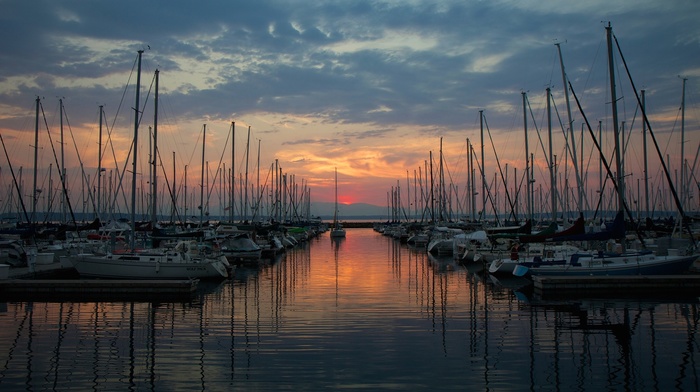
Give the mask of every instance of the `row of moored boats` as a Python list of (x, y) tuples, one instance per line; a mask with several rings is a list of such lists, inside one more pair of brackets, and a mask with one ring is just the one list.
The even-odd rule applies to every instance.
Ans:
[(651, 225), (637, 229), (635, 234), (630, 234), (622, 214), (618, 213), (613, 221), (595, 224), (586, 221), (581, 217), (563, 227), (555, 223), (536, 229), (529, 220), (523, 225), (507, 227), (486, 227), (474, 224), (434, 225), (429, 226), (414, 224), (376, 224), (375, 230), (415, 247), (422, 248), (434, 256), (452, 257), (461, 263), (481, 266), (491, 274), (523, 276), (594, 276), (617, 275), (671, 275), (687, 273), (700, 256), (693, 236), (680, 236), (650, 229)]
[(229, 277), (237, 266), (253, 267), (273, 258), (327, 230), (327, 226), (319, 220), (290, 224), (242, 224), (226, 223), (208, 224), (203, 227), (190, 228), (174, 225), (167, 227), (156, 227), (149, 231), (138, 231), (134, 243), (139, 245), (130, 247), (131, 226), (123, 222), (112, 222), (101, 226), (95, 230), (65, 233), (65, 238), (37, 241), (8, 237), (0, 242), (0, 261), (13, 267), (34, 267), (38, 264), (48, 264), (59, 261), (63, 267), (75, 269), (81, 277), (117, 279), (223, 279)]

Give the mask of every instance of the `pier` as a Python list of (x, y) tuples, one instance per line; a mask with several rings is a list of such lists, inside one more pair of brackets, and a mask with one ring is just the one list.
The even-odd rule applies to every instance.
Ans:
[(129, 300), (150, 301), (190, 299), (197, 289), (198, 280), (120, 280), (76, 279), (62, 280), (58, 279), (44, 280), (18, 279), (0, 280), (0, 299), (22, 301), (63, 301), (67, 300), (78, 301), (90, 301), (101, 300), (122, 301)]
[(570, 298), (577, 297), (581, 298), (598, 297), (640, 297), (653, 295), (655, 297), (668, 297), (694, 295), (700, 294), (700, 274), (687, 274), (686, 275), (632, 276), (552, 276), (542, 277), (536, 276), (532, 277), (534, 294), (542, 298), (559, 298), (566, 297)]
[(101, 279), (86, 279), (70, 278), (77, 275), (74, 269), (63, 267), (59, 262), (45, 265), (35, 265), (32, 272), (28, 267), (18, 268), (1, 267), (9, 269), (8, 278), (0, 280), (0, 301), (77, 301), (75, 302), (102, 300), (111, 301), (190, 301), (198, 289), (199, 280), (195, 279), (185, 280), (123, 280)]

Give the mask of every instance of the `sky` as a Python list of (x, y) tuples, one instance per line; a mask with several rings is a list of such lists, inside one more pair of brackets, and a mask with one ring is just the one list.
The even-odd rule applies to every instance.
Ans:
[[(148, 182), (148, 127), (154, 124), (154, 73), (159, 70), (158, 143), (160, 188), (173, 181), (182, 188), (185, 165), (191, 195), (201, 182), (203, 133), (209, 187), (216, 189), (217, 169), (234, 170), (238, 179), (248, 171), (250, 183), (269, 184), (270, 169), (277, 164), (299, 191), (309, 188), (312, 202), (334, 202), (334, 172), (337, 168), (339, 202), (386, 206), (391, 188), (400, 187), (403, 200), (415, 197), (415, 178), (423, 180), (431, 158), (437, 168), (441, 146), (446, 180), (455, 185), (457, 195), (466, 192), (468, 138), (479, 158), (483, 149), (485, 174), (496, 191), (498, 178), (520, 178), (525, 168), (523, 92), (528, 99), (528, 146), (535, 159), (535, 186), (548, 189), (546, 88), (551, 88), (554, 108), (553, 143), (560, 177), (567, 164), (563, 137), (567, 114), (557, 43), (566, 73), (593, 128), (600, 122), (605, 130), (602, 143), (610, 160), (612, 127), (605, 26), (611, 25), (638, 90), (644, 89), (649, 120), (672, 173), (680, 168), (682, 79), (686, 79), (683, 155), (692, 167), (698, 145), (698, 98), (700, 75), (700, 3), (694, 0), (566, 1), (537, 0), (445, 1), (201, 1), (37, 1), (1, 0), (0, 32), (0, 131), (14, 171), (23, 168), (23, 182), (28, 185), (33, 165), (36, 97), (41, 97), (38, 189), (56, 188), (57, 173), (49, 186), (49, 165), (58, 166), (53, 150), (60, 149), (59, 98), (64, 104), (64, 155), (67, 185), (76, 198), (81, 188), (81, 164), (93, 185), (97, 166), (100, 106), (104, 107), (103, 136), (105, 172), (131, 170), (127, 163), (134, 131), (136, 52), (143, 50), (141, 72), (138, 182)], [(618, 58), (618, 111), (629, 132), (624, 171), (633, 184), (642, 177), (641, 121), (635, 96)], [(585, 191), (592, 195), (598, 185), (598, 153), (593, 153), (591, 138), (583, 138), (583, 164), (590, 177)], [(9, 199), (9, 165), (2, 156), (2, 200)], [(663, 187), (657, 155), (648, 175), (655, 189)], [(570, 95), (574, 129), (580, 134), (584, 119)], [(487, 129), (483, 148), (480, 139), (480, 111)], [(235, 128), (232, 164), (232, 121)], [(214, 190), (212, 204), (220, 198)]]

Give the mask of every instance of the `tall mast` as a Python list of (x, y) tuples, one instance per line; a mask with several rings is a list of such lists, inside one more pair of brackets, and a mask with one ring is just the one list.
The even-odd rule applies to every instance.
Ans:
[(203, 125), (203, 138), (202, 151), (201, 172), (201, 176), (200, 199), (200, 203), (199, 207), (200, 211), (200, 227), (204, 226), (203, 225), (204, 204), (205, 170), (205, 156), (206, 134), (206, 124)]
[(101, 219), (101, 199), (102, 187), (101, 183), (102, 167), (101, 160), (102, 162), (102, 136), (103, 114), (103, 105), (99, 105), (99, 124), (98, 147), (98, 159), (97, 182), (97, 209), (96, 213), (97, 217)]
[(245, 194), (244, 199), (244, 218), (247, 222), (248, 214), (248, 167), (249, 163), (250, 137), (250, 132), (251, 126), (248, 127), (248, 132), (246, 148), (246, 158), (245, 173), (244, 190)]
[[(649, 193), (649, 179), (647, 149), (647, 131), (646, 122), (642, 120), (643, 130), (643, 146), (644, 168), (644, 177), (645, 199), (645, 208), (646, 216), (649, 217), (650, 216)], [(643, 113), (646, 113), (645, 94), (645, 90), (641, 90), (641, 97), (642, 107)]]
[(526, 106), (527, 101), (527, 97), (526, 92), (522, 92), (523, 110), (523, 117), (524, 135), (525, 149), (526, 165), (525, 169), (526, 179), (526, 220), (533, 218), (532, 213), (532, 205), (531, 192), (532, 184), (529, 175), (530, 171), (529, 167), (534, 163), (530, 161), (529, 145), (528, 138), (527, 113)]
[(411, 207), (410, 188), (410, 175), (408, 170), (406, 170), (406, 175), (407, 185), (406, 190), (407, 188), (407, 195), (408, 215), (407, 219), (408, 221), (411, 217)]
[(230, 218), (230, 222), (234, 222), (235, 204), (235, 122), (232, 121), (231, 126), (231, 137), (232, 141), (231, 156), (231, 161), (230, 192), (230, 200), (229, 205), (230, 209), (229, 212)]
[(555, 171), (555, 163), (553, 155), (552, 125), (551, 112), (551, 90), (548, 86), (546, 90), (547, 98), (547, 118), (548, 122), (549, 152), (549, 161), (550, 183), (551, 209), (552, 219), (553, 223), (557, 221), (557, 185)]
[(257, 175), (256, 186), (257, 192), (256, 191), (255, 209), (257, 214), (260, 208), (260, 201), (261, 203), (260, 196), (261, 191), (260, 178), (260, 159), (261, 141), (262, 140), (258, 139), (257, 163)]
[(274, 188), (272, 192), (273, 202), (272, 200), (273, 206), (273, 214), (274, 218), (278, 223), (280, 220), (279, 191), (280, 186), (279, 183), (279, 164), (278, 159), (275, 159), (274, 168), (273, 167), (274, 172), (273, 177)]
[(143, 50), (138, 50), (138, 61), (135, 105), (134, 110), (135, 113), (134, 124), (133, 153), (132, 174), (131, 205), (131, 229), (130, 246), (132, 250), (135, 249), (136, 221), (136, 197), (137, 175), (137, 157), (139, 118), (140, 95), (141, 65)]
[(441, 222), (446, 220), (445, 214), (445, 210), (446, 206), (444, 176), (443, 163), (442, 136), (440, 139), (440, 154), (439, 159), (440, 157), (439, 168), (439, 187), (438, 191), (439, 199), (439, 218)]
[[(600, 193), (600, 205), (605, 206), (604, 202), (603, 183), (603, 162), (604, 156), (602, 152), (603, 151), (599, 151), (599, 182), (598, 189)], [(602, 140), (602, 120), (599, 120), (598, 127), (598, 140)]]
[(64, 143), (63, 113), (63, 104), (62, 99), (59, 99), (60, 109), (60, 139), (61, 159), (60, 178), (62, 183), (61, 202), (61, 221), (65, 223), (66, 217), (66, 206), (65, 183), (65, 177), (66, 171), (65, 166)]
[(157, 155), (158, 151), (157, 137), (158, 121), (158, 116), (159, 70), (155, 69), (155, 83), (154, 106), (154, 122), (153, 133), (152, 178), (152, 206), (151, 221), (154, 226), (157, 222), (157, 197), (158, 193), (157, 184), (157, 163), (158, 159)]
[(480, 122), (480, 130), (481, 152), (481, 166), (482, 188), (482, 213), (479, 219), (485, 218), (486, 206), (486, 182), (485, 165), (484, 156), (485, 158), (484, 149), (484, 135), (483, 114), (483, 110), (479, 110)]
[(174, 219), (177, 208), (177, 197), (176, 174), (176, 153), (174, 150), (172, 153), (173, 158), (172, 173), (173, 182), (171, 194), (172, 201), (171, 222), (174, 222)]
[(473, 186), (471, 174), (472, 158), (469, 138), (466, 139), (467, 155), (467, 193), (466, 191), (467, 198), (465, 201), (469, 209), (469, 214), (471, 219), (473, 219), (473, 206), (471, 202), (472, 200), (473, 189), (472, 188)]
[(335, 169), (335, 178), (334, 183), (335, 183), (334, 204), (334, 215), (333, 228), (337, 228), (337, 216), (338, 212), (337, 185), (337, 166)]
[(615, 148), (615, 152), (617, 176), (618, 194), (618, 211), (624, 209), (624, 197), (625, 193), (624, 178), (624, 174), (622, 164), (620, 140), (618, 119), (617, 100), (615, 77), (615, 71), (613, 61), (612, 30), (610, 23), (608, 23), (606, 30), (608, 53), (609, 72), (611, 93), (613, 124)]
[[(577, 207), (579, 212), (583, 211), (583, 206), (582, 202), (583, 198), (583, 190), (581, 177), (579, 175), (576, 151), (575, 137), (573, 127), (573, 122), (568, 89), (568, 78), (566, 74), (561, 50), (560, 43), (556, 43), (558, 51), (562, 76), (568, 120), (568, 131), (570, 136), (568, 137), (571, 148), (570, 155), (572, 159), (573, 168), (576, 175), (577, 189)], [(568, 196), (568, 189), (567, 194)]]
[(431, 213), (431, 222), (435, 224), (435, 204), (434, 189), (434, 185), (433, 164), (432, 151), (430, 151), (430, 191)]
[(32, 198), (31, 221), (32, 222), (28, 222), (32, 224), (35, 222), (36, 218), (37, 192), (37, 176), (38, 154), (39, 145), (38, 147), (39, 121), (40, 99), (38, 96), (36, 99), (35, 131), (34, 146), (34, 160), (33, 179)]
[(681, 176), (680, 181), (680, 195), (681, 205), (685, 211), (686, 205), (687, 192), (686, 185), (686, 171), (685, 152), (684, 154), (685, 146), (685, 90), (686, 86), (687, 78), (682, 78), (682, 89), (681, 112), (681, 143), (680, 172)]

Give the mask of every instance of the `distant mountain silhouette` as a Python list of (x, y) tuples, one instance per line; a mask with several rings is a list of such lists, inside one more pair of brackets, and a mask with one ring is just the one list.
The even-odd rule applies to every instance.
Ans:
[[(356, 203), (352, 204), (339, 204), (339, 220), (360, 219), (386, 219), (387, 215), (387, 208), (364, 203)], [(324, 219), (332, 219), (334, 211), (334, 203), (320, 202), (311, 202), (311, 216), (319, 216)]]

